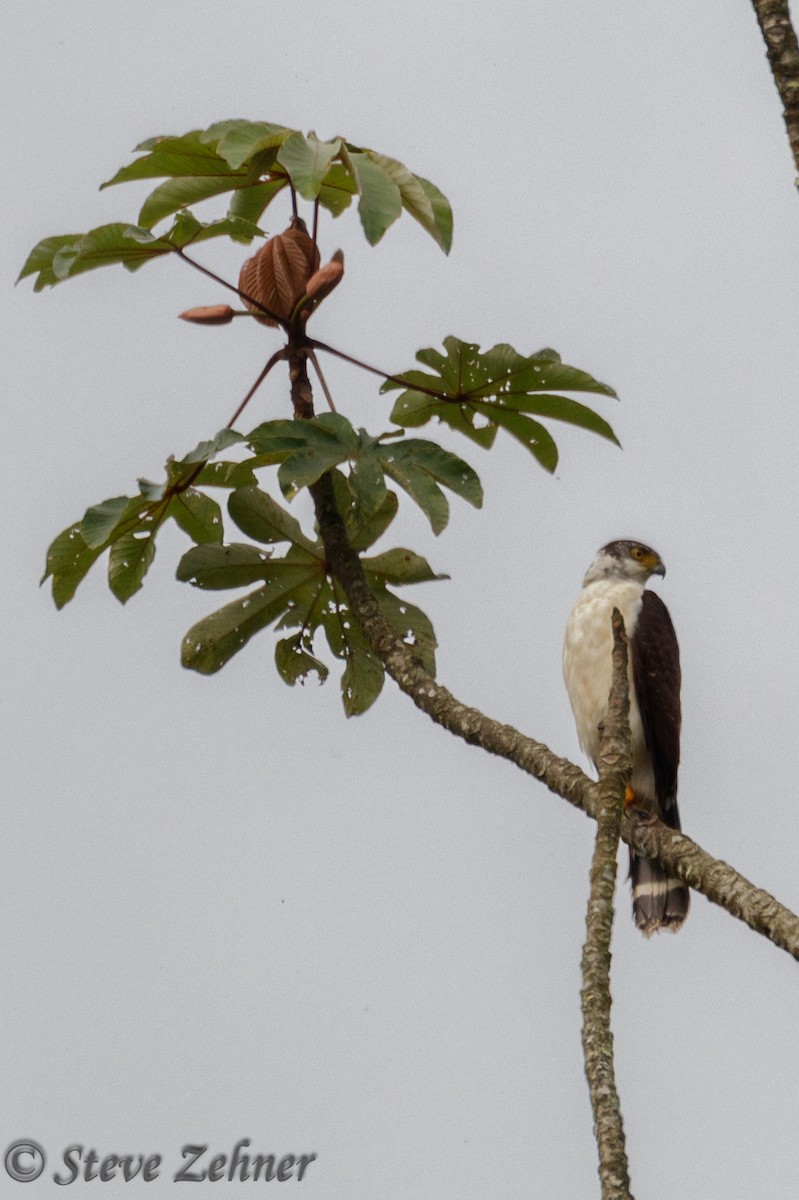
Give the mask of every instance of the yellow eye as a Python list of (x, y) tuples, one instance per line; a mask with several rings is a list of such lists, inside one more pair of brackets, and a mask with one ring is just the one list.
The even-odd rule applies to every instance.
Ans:
[(631, 550), (631, 556), (639, 561), (643, 559), (644, 553), (640, 546), (634, 546)]

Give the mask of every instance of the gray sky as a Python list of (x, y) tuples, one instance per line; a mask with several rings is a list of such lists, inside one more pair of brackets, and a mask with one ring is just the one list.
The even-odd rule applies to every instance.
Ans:
[[(450, 528), (436, 541), (416, 511), (400, 516), (385, 541), (414, 547), (453, 579), (408, 593), (432, 616), (440, 643), (439, 678), (459, 696), (575, 758), (579, 753), (559, 668), (563, 624), (594, 550), (612, 537), (635, 536), (657, 547), (670, 571), (658, 589), (672, 611), (683, 651), (685, 713), (681, 805), (686, 832), (793, 908), (798, 909), (796, 770), (796, 500), (799, 203), (779, 106), (748, 4), (467, 3), (302, 5), (180, 3), (5, 0), (3, 139), (7, 181), (2, 303), (8, 355), (4, 715), (6, 802), (2, 859), (5, 943), (2, 1143), (29, 1136), (47, 1148), (48, 1169), (24, 1196), (52, 1195), (60, 1154), (72, 1142), (106, 1153), (162, 1153), (165, 1164), (147, 1196), (169, 1196), (183, 1144), (200, 1141), (221, 1155), (247, 1137), (256, 1153), (317, 1154), (302, 1184), (302, 1198), (438, 1197), (570, 1200), (599, 1192), (580, 1046), (579, 964), (593, 826), (528, 778), (437, 730), (390, 686), (365, 718), (345, 721), (335, 681), (289, 690), (273, 670), (271, 632), (210, 680), (180, 669), (180, 636), (218, 600), (173, 581), (183, 535), (164, 534), (146, 587), (122, 611), (97, 567), (61, 614), (38, 584), (48, 541), (93, 503), (125, 492), (223, 425), (277, 342), (254, 322), (201, 330), (174, 320), (183, 308), (227, 298), (176, 261), (90, 274), (41, 295), (10, 284), (39, 238), (136, 216), (146, 185), (98, 191), (142, 139), (241, 115), (339, 135), (392, 154), (442, 187), (455, 209), (455, 242), (449, 259), (406, 217), (371, 251), (352, 212), (322, 228), (323, 257), (343, 246), (348, 276), (316, 320), (316, 335), (396, 372), (446, 335), (530, 351), (546, 345), (615, 387), (622, 400), (597, 400), (625, 449), (576, 431), (556, 430), (563, 458), (552, 480), (506, 437), (489, 454), (430, 428), (478, 469), (487, 492), (481, 514), (454, 500)], [(796, 1196), (799, 976), (789, 958), (698, 897), (683, 933), (646, 942), (632, 929), (625, 883), (614, 938), (614, 1030), (634, 1189), (646, 1199)], [(335, 363), (328, 370), (339, 408), (374, 432), (386, 427), (389, 405), (368, 377)], [(251, 423), (287, 412), (277, 378), (254, 403)], [(242, 251), (211, 243), (201, 259), (235, 279)]]

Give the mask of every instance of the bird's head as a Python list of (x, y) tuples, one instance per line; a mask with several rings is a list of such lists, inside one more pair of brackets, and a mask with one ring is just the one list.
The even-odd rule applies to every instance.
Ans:
[(658, 553), (645, 544), (631, 540), (617, 540), (609, 543), (600, 549), (585, 576), (584, 585), (603, 579), (621, 579), (640, 582), (643, 586), (652, 575), (665, 576), (666, 569)]

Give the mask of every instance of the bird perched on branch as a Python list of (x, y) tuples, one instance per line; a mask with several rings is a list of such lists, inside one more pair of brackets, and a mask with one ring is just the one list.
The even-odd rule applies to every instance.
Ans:
[[(606, 717), (612, 677), (612, 612), (615, 606), (623, 617), (629, 642), (630, 715), (632, 775), (625, 803), (654, 814), (673, 829), (680, 829), (677, 796), (681, 721), (679, 648), (669, 612), (657, 594), (645, 588), (652, 575), (666, 576), (661, 557), (648, 546), (632, 540), (616, 540), (600, 549), (584, 578), (583, 589), (568, 619), (563, 654), (564, 676), (581, 747), (597, 767), (600, 753), (598, 725)], [(647, 936), (662, 929), (678, 930), (688, 914), (690, 890), (682, 883), (669, 877), (659, 864), (630, 852), (634, 924)]]

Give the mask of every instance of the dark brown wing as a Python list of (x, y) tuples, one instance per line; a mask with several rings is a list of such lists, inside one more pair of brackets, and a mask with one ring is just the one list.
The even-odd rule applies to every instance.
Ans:
[(677, 638), (667, 609), (658, 595), (647, 590), (643, 594), (642, 607), (630, 642), (632, 655), (633, 679), (647, 746), (652, 758), (657, 795), (663, 820), (672, 827), (680, 829), (676, 798), (680, 750), (681, 713), (680, 696), (681, 676)]

